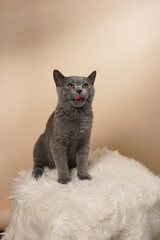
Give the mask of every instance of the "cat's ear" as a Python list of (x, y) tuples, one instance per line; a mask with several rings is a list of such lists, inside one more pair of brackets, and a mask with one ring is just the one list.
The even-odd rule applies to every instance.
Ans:
[(64, 75), (63, 77), (63, 75), (60, 71), (56, 70), (53, 71), (53, 76), (56, 86), (58, 87), (62, 85), (62, 82), (65, 77)]
[(93, 85), (94, 85), (94, 83), (96, 75), (96, 71), (94, 71), (86, 78), (88, 78), (90, 83)]

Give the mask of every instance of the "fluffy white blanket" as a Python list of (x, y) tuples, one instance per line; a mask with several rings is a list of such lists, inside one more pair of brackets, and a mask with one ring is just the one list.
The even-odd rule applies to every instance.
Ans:
[(125, 240), (160, 240), (160, 178), (156, 176), (140, 163), (132, 159), (122, 156), (116, 151), (110, 151), (106, 149), (99, 149), (90, 154), (89, 161), (89, 171), (93, 178), (91, 181), (86, 180), (80, 181), (76, 175), (76, 169), (71, 173), (73, 181), (66, 185), (57, 183), (57, 175), (55, 170), (46, 169), (44, 175), (37, 181), (32, 178), (31, 171), (22, 171), (16, 179), (12, 197), (12, 207), (10, 223), (4, 234), (3, 240)]

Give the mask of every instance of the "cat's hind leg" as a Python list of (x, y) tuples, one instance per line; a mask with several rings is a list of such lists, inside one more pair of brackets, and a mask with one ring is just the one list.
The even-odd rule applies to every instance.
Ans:
[[(44, 167), (34, 165), (34, 166), (32, 174), (36, 180), (37, 179), (40, 178), (42, 176), (44, 169)], [(38, 160), (37, 158), (36, 160)]]
[(37, 141), (34, 147), (33, 155), (34, 165), (32, 174), (35, 178), (36, 179), (40, 178), (42, 175), (44, 171), (44, 167), (46, 166), (44, 152), (44, 148), (43, 144), (44, 138), (43, 134), (42, 134)]

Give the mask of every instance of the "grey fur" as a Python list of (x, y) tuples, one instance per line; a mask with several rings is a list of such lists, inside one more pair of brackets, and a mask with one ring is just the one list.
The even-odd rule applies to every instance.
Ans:
[[(80, 180), (91, 179), (91, 176), (88, 174), (87, 169), (89, 147), (90, 137), (92, 125), (93, 116), (92, 109), (92, 102), (94, 94), (94, 82), (96, 75), (96, 71), (92, 72), (87, 78), (83, 77), (74, 76), (70, 77), (66, 77), (61, 74), (58, 70), (54, 70), (53, 74), (56, 86), (57, 87), (58, 101), (57, 107), (50, 117), (46, 125), (46, 128), (44, 132), (39, 138), (36, 143), (34, 147), (33, 155), (34, 161), (33, 176), (37, 179), (42, 175), (45, 167), (52, 169), (56, 167), (58, 175), (58, 182), (63, 184), (67, 184), (70, 180), (69, 172), (69, 168), (73, 168), (77, 167), (77, 174)], [(80, 101), (76, 101), (75, 96), (79, 94), (83, 97)], [(74, 88), (70, 89), (68, 84), (73, 84)], [(84, 84), (88, 84), (88, 88), (84, 88)]]

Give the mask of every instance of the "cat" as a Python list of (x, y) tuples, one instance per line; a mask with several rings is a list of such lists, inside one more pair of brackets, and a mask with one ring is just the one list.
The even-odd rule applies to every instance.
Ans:
[(94, 95), (94, 83), (96, 75), (96, 71), (93, 71), (88, 77), (84, 77), (74, 76), (66, 77), (58, 70), (53, 70), (53, 76), (56, 86), (58, 97), (58, 101), (57, 106), (55, 110), (51, 115), (48, 120), (45, 131), (38, 139), (34, 147), (33, 154), (34, 163), (33, 172), (33, 176), (37, 179), (42, 175), (45, 167), (48, 167), (50, 169), (56, 168), (58, 176), (58, 182), (62, 184), (66, 184), (71, 180), (69, 174), (69, 169), (77, 167), (77, 175), (80, 180), (92, 179), (87, 170), (89, 147), (92, 124), (93, 118), (92, 107), (92, 103)]

